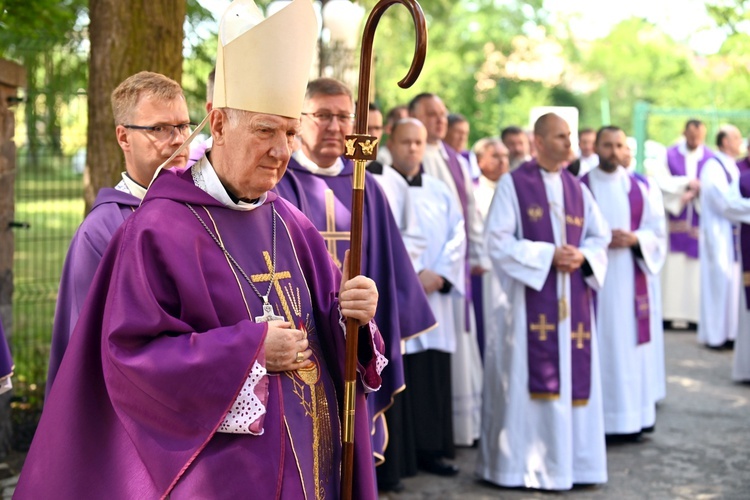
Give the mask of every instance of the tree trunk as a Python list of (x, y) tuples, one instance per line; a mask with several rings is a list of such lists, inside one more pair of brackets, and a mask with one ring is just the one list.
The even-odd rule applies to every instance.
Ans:
[(186, 0), (89, 0), (91, 54), (89, 65), (87, 163), (84, 178), (86, 209), (87, 214), (100, 188), (115, 186), (124, 167), (123, 155), (116, 141), (110, 98), (111, 92), (127, 77), (144, 70), (160, 73), (180, 82), (182, 73), (183, 25), (186, 13)]

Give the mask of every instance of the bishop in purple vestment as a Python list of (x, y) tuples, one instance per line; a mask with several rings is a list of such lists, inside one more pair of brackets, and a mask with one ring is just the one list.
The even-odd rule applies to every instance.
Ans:
[[(123, 81), (113, 93), (111, 98), (116, 124), (115, 132), (125, 157), (125, 171), (115, 188), (104, 188), (99, 191), (91, 211), (76, 232), (71, 242), (64, 264), (59, 289), (52, 335), (52, 342), (46, 391), (48, 395), (56, 376), (89, 289), (103, 254), (113, 234), (138, 206), (154, 173), (161, 163), (172, 155), (187, 137), (189, 117), (182, 89), (175, 81), (157, 73), (141, 72)], [(171, 161), (170, 166), (184, 167), (187, 155), (187, 151)]]
[[(356, 408), (353, 497), (365, 499), (376, 498), (364, 392), (379, 389), (384, 365), (382, 338), (372, 320), (378, 300), (374, 282), (363, 276), (344, 279), (327, 254), (325, 244), (313, 225), (296, 209), (269, 191), (284, 173), (297, 131), (304, 85), (314, 53), (316, 24), (314, 11), (308, 0), (296, 0), (250, 30), (237, 29), (259, 11), (241, 2), (233, 2), (220, 28), (214, 108), (209, 116), (214, 147), (191, 169), (160, 172), (152, 183), (139, 209), (118, 229), (105, 252), (45, 408), (16, 490), (16, 498), (171, 498), (236, 498), (337, 499), (340, 487), (345, 317), (359, 322), (358, 378), (351, 396)], [(244, 64), (268, 68), (265, 74), (243, 75)], [(299, 63), (281, 67), (264, 60), (297, 59)], [(246, 48), (282, 38), (289, 43), (271, 43), (264, 51)], [(252, 95), (243, 91), (249, 78), (255, 86)], [(274, 99), (281, 86), (286, 99)], [(290, 39), (285, 30), (290, 30), (298, 36)]]
[[(294, 153), (286, 173), (276, 188), (278, 194), (296, 206), (310, 219), (326, 241), (328, 250), (337, 266), (341, 266), (344, 253), (348, 248), (351, 212), (353, 163), (342, 157), (344, 150), (344, 135), (351, 132), (353, 121), (353, 104), (350, 91), (345, 85), (335, 80), (323, 78), (309, 83), (303, 112), (301, 138), (302, 148)], [(389, 364), (383, 375), (383, 388), (367, 400), (373, 420), (373, 449), (377, 459), (381, 459), (387, 442), (387, 432), (382, 414), (391, 405), (393, 395), (405, 388), (400, 342), (433, 328), (436, 323), (423, 289), (414, 270), (385, 196), (376, 180), (367, 172), (365, 180), (365, 196), (362, 245), (363, 253), (361, 268), (363, 274), (373, 279), (378, 287), (380, 298), (375, 319), (384, 336)]]

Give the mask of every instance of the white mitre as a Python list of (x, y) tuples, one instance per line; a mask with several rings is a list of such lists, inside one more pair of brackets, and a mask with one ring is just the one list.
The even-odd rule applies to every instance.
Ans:
[(300, 118), (306, 88), (315, 54), (317, 35), (317, 20), (311, 0), (294, 0), (266, 19), (253, 0), (234, 0), (225, 12), (220, 23), (213, 105), (214, 109), (225, 107), (294, 118)]

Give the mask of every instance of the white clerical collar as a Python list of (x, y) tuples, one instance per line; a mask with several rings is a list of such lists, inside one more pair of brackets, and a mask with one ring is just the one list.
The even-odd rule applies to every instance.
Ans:
[(543, 179), (548, 179), (553, 180), (557, 179), (562, 177), (561, 176), (562, 168), (556, 171), (549, 171), (545, 169), (540, 166), (541, 176), (542, 174)]
[(496, 189), (498, 181), (493, 181), (488, 178), (484, 175), (480, 175), (479, 179), (479, 183), (487, 187), (488, 187), (494, 191)]
[(147, 191), (147, 189), (136, 182), (128, 176), (126, 172), (121, 172), (122, 180), (115, 187), (115, 189), (128, 193), (134, 196), (140, 200), (143, 200)]
[(266, 201), (267, 193), (262, 194), (255, 203), (249, 203), (242, 201), (235, 203), (228, 194), (226, 189), (221, 182), (206, 155), (204, 155), (198, 162), (191, 167), (191, 172), (194, 183), (198, 187), (220, 202), (228, 208), (241, 211), (250, 211), (260, 206)]
[(316, 164), (303, 153), (302, 150), (298, 150), (293, 153), (293, 158), (302, 166), (314, 174), (333, 177), (339, 175), (343, 170), (345, 165), (341, 157), (338, 157), (333, 165), (327, 168), (320, 167)]
[(618, 165), (616, 169), (610, 172), (606, 171), (599, 166), (598, 166), (593, 170), (591, 172), (592, 174), (597, 175), (604, 181), (612, 181), (616, 180), (623, 174), (627, 174), (627, 170), (623, 166)]
[(702, 157), (704, 153), (704, 145), (699, 145), (696, 149), (692, 150), (688, 150), (686, 142), (682, 141), (678, 146), (678, 151), (684, 156), (693, 156)]

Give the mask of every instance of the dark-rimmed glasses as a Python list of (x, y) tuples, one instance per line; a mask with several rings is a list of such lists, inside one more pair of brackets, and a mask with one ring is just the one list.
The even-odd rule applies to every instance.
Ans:
[(163, 141), (170, 140), (174, 137), (175, 131), (180, 135), (185, 136), (191, 134), (191, 128), (196, 125), (192, 123), (174, 124), (163, 124), (152, 126), (131, 125), (127, 124), (122, 126), (128, 129), (141, 130), (151, 133), (157, 140)]
[(353, 123), (355, 116), (354, 114), (335, 114), (328, 112), (318, 112), (306, 113), (304, 112), (300, 115), (311, 117), (317, 124), (322, 125), (329, 125), (335, 116), (340, 126), (349, 125)]

